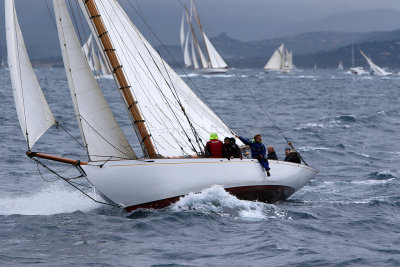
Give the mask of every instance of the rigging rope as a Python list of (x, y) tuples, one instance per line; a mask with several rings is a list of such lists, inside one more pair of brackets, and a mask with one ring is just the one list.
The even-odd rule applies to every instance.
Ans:
[[(104, 201), (99, 201), (94, 198), (87, 193), (85, 192), (76, 185), (78, 185), (89, 188), (94, 188), (93, 186), (89, 187), (72, 181), (69, 181), (73, 179), (86, 178), (86, 176), (82, 174), (81, 175), (76, 177), (68, 178), (62, 176), (38, 159), (32, 157), (31, 159), (37, 163), (37, 166), (41, 166), (48, 171), (52, 173), (58, 177), (56, 180), (50, 181), (48, 182), (53, 182), (57, 180), (61, 179), (66, 182), (84, 195), (93, 201), (97, 203), (111, 206), (119, 208), (121, 208), (122, 207), (114, 204), (103, 202)], [(76, 168), (81, 172), (79, 169), (81, 167), (77, 164)], [(42, 179), (46, 180), (42, 175)]]

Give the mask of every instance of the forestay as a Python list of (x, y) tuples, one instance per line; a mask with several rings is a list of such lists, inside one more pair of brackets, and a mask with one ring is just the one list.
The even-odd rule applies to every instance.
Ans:
[(129, 159), (135, 158), (135, 155), (113, 115), (106, 101), (103, 96), (80, 46), (80, 44), (72, 23), (64, 0), (53, 0), (54, 7), (61, 48), (69, 86), (82, 137), (85, 143), (90, 160), (92, 161), (109, 159), (110, 156), (113, 160), (122, 158)]
[[(205, 143), (209, 138), (210, 132), (217, 132), (221, 137), (234, 135), (232, 131), (194, 94), (188, 86), (157, 53), (133, 24), (116, 0), (104, 0), (95, 2), (120, 61), (133, 94), (138, 103), (146, 124), (152, 136), (153, 143), (158, 153), (164, 156), (178, 156), (191, 155), (202, 150)], [(87, 12), (84, 3), (80, 1), (83, 12)], [(200, 137), (202, 142), (196, 142), (196, 137)], [(180, 103), (184, 107), (186, 114), (182, 111)], [(193, 126), (188, 123), (188, 118)]]
[(41, 89), (34, 71), (31, 65), (26, 49), (23, 37), (20, 28), (13, 0), (5, 0), (5, 11), (6, 33), (7, 42), (8, 62), (13, 90), (14, 99), (18, 117), (22, 131), (27, 142), (30, 149), (45, 131), (56, 122)]

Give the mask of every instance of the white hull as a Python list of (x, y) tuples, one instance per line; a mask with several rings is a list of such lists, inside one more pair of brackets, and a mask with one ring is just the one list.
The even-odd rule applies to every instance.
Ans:
[(357, 75), (369, 74), (368, 72), (363, 69), (363, 67), (353, 67), (355, 68), (350, 68), (351, 73)]
[(290, 73), (291, 71), (291, 69), (265, 69), (263, 70), (267, 73)]
[(90, 182), (106, 199), (123, 207), (128, 211), (138, 208), (162, 208), (178, 200), (178, 198), (191, 192), (199, 192), (214, 185), (221, 185), (229, 192), (241, 199), (265, 201), (271, 203), (285, 199), (306, 184), (317, 175), (317, 171), (310, 167), (303, 165), (280, 161), (270, 161), (271, 176), (267, 177), (265, 170), (261, 167), (257, 160), (252, 159), (234, 160), (205, 158), (190, 158), (186, 159), (165, 159), (143, 160), (109, 161), (100, 169), (100, 163), (92, 163), (82, 166)]
[(194, 73), (203, 74), (220, 74), (228, 72), (229, 69), (227, 68), (204, 68), (202, 69), (198, 69), (194, 70)]

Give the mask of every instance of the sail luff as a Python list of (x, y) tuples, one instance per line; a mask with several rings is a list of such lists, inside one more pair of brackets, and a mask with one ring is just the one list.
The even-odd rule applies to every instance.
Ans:
[(96, 81), (80, 46), (79, 40), (77, 36), (64, 0), (53, 0), (53, 3), (64, 64), (75, 112), (77, 116), (78, 123), (87, 151), (90, 161), (114, 159), (131, 159), (136, 157), (126, 138), (114, 117)]
[(151, 158), (158, 157), (149, 133), (145, 124), (137, 103), (129, 89), (131, 87), (126, 79), (123, 67), (120, 63), (116, 52), (110, 39), (109, 34), (103, 23), (101, 16), (98, 11), (97, 7), (94, 0), (88, 0), (84, 2), (86, 7), (84, 11), (88, 12), (88, 17), (90, 17), (94, 25), (94, 27), (101, 42), (108, 59), (112, 67), (115, 78), (122, 93), (129, 111), (133, 118), (133, 123), (137, 130), (139, 142), (142, 144), (143, 151), (145, 155)]
[(21, 129), (28, 144), (28, 149), (32, 148), (35, 143), (51, 126), (55, 124), (55, 119), (45, 98), (41, 89), (35, 73), (30, 62), (28, 54), (26, 50), (25, 44), (19, 24), (15, 7), (14, 0), (7, 0), (5, 3), (5, 20), (7, 45), (8, 63), (10, 72), (11, 82), (13, 90), (14, 100)]

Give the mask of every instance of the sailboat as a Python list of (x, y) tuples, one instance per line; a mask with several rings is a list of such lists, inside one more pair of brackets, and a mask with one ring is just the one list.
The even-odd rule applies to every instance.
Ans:
[(264, 67), (264, 71), (267, 72), (284, 72), (286, 73), (291, 71), (294, 67), (292, 58), (292, 54), (290, 51), (290, 54), (284, 44), (283, 42), (279, 47), (279, 48), (275, 50), (273, 54), (267, 63)]
[(361, 67), (355, 67), (355, 63), (354, 48), (354, 44), (352, 41), (352, 51), (351, 49), (352, 55), (351, 53), (352, 59), (352, 67), (350, 68), (350, 72), (351, 74), (360, 75), (368, 74), (368, 72), (363, 69), (365, 68)]
[(375, 75), (384, 76), (392, 74), (390, 73), (385, 71), (381, 68), (375, 64), (373, 62), (368, 56), (366, 56), (364, 52), (360, 49), (360, 52), (367, 62), (369, 66), (370, 70), (370, 74)]
[[(231, 136), (236, 135), (189, 87), (161, 57), (139, 31), (116, 0), (84, 0), (77, 2), (93, 34), (97, 38), (108, 63), (112, 68), (116, 86), (122, 98), (143, 152), (142, 159), (137, 156), (117, 122), (107, 103), (91, 70), (74, 28), (65, 0), (53, 0), (53, 4), (66, 75), (80, 132), (88, 158), (87, 162), (32, 151), (34, 144), (49, 128), (57, 123), (44, 96), (30, 62), (19, 25), (13, 0), (6, 0), (5, 4), (8, 57), (12, 85), (19, 122), (28, 146), (27, 156), (38, 162), (56, 161), (75, 166), (85, 181), (109, 204), (131, 211), (140, 208), (164, 208), (190, 192), (199, 192), (214, 185), (221, 185), (227, 191), (241, 199), (273, 203), (289, 197), (316, 176), (318, 171), (307, 165), (274, 160), (270, 160), (271, 177), (267, 177), (266, 173), (256, 159), (246, 158), (240, 159), (204, 158), (204, 140), (208, 140), (209, 132), (215, 132), (220, 136)], [(237, 144), (243, 146), (242, 142), (238, 139)]]
[(340, 61), (337, 68), (339, 70), (344, 70), (344, 67), (342, 61)]
[[(218, 52), (205, 33), (202, 26), (196, 7), (194, 0), (191, 0), (190, 12), (185, 8), (181, 21), (180, 34), (180, 40), (186, 68), (192, 68), (197, 72), (205, 74), (220, 73), (226, 73), (228, 70), (228, 65)], [(197, 23), (199, 30), (199, 34), (196, 32), (194, 23)], [(187, 32), (185, 35), (185, 20), (187, 23)], [(191, 54), (189, 50), (189, 43), (191, 46)], [(193, 17), (193, 12), (194, 14), (194, 20)]]
[(104, 62), (105, 60), (104, 55), (96, 54), (93, 42), (93, 37), (91, 33), (87, 41), (82, 47), (82, 49), (87, 59), (89, 65), (96, 78), (105, 78), (112, 79), (111, 71), (109, 67)]

